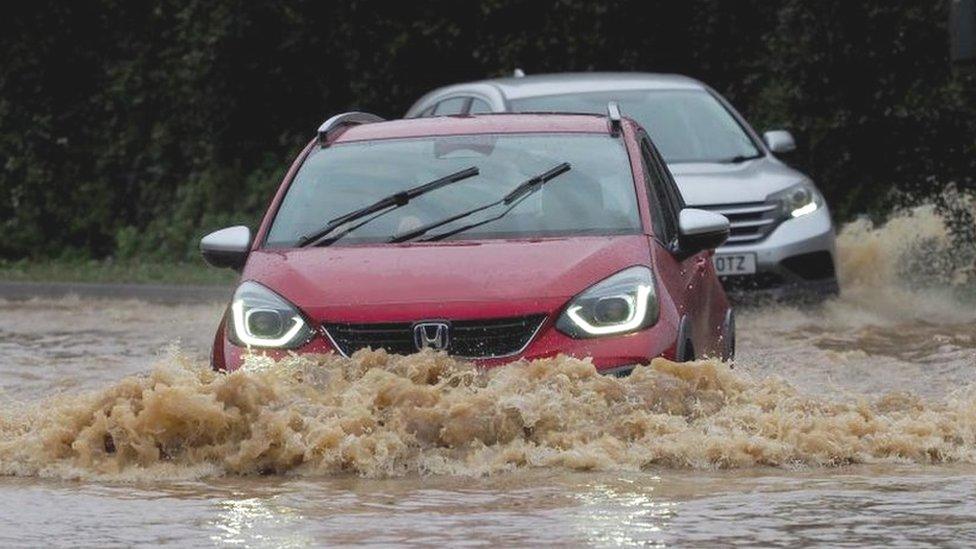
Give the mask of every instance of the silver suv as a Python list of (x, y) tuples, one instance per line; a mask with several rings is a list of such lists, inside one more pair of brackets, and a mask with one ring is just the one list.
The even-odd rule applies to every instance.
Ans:
[(731, 220), (731, 237), (713, 256), (715, 267), (729, 292), (761, 292), (772, 297), (825, 297), (839, 292), (835, 269), (835, 234), (826, 202), (809, 177), (778, 160), (773, 153), (786, 153), (796, 148), (791, 133), (781, 130), (766, 132), (761, 139), (744, 119), (721, 95), (697, 80), (679, 75), (636, 73), (572, 73), (526, 76), (517, 71), (516, 76), (447, 86), (424, 95), (406, 112), (406, 118), (503, 112), (576, 112), (603, 113), (609, 101), (617, 101), (623, 114), (643, 125), (667, 162), (688, 205), (721, 213)]

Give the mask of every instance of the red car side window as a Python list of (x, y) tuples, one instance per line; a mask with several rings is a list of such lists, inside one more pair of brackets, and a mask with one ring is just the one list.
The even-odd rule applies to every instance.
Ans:
[(666, 184), (658, 166), (654, 159), (654, 155), (646, 138), (641, 140), (641, 150), (645, 173), (645, 180), (652, 209), (651, 215), (653, 227), (655, 234), (664, 244), (671, 244), (677, 237), (677, 230), (676, 215), (666, 188)]

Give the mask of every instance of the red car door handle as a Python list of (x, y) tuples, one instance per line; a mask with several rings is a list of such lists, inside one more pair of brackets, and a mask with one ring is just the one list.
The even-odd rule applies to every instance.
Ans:
[(700, 275), (704, 275), (707, 271), (707, 267), (709, 262), (709, 257), (703, 256), (696, 259), (695, 264), (695, 268)]

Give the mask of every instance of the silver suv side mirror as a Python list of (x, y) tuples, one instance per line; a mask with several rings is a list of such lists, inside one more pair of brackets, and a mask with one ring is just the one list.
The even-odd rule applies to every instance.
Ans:
[(729, 238), (730, 222), (726, 217), (720, 214), (703, 210), (691, 208), (685, 208), (679, 212), (679, 249), (682, 255), (689, 256), (704, 250), (715, 249), (724, 243)]
[(249, 228), (245, 226), (235, 226), (215, 231), (203, 237), (200, 242), (200, 250), (205, 261), (215, 267), (239, 270), (243, 267), (251, 245), (251, 233)]
[(763, 139), (768, 148), (774, 153), (785, 153), (793, 151), (796, 149), (795, 141), (791, 133), (785, 130), (774, 130), (763, 133)]

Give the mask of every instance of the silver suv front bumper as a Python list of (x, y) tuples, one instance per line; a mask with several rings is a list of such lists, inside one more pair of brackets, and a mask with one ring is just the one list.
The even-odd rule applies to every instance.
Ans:
[[(734, 235), (738, 232), (739, 238), (716, 250), (716, 254), (730, 254), (753, 253), (756, 258), (756, 275), (722, 276), (727, 291), (735, 297), (742, 297), (746, 292), (751, 299), (763, 294), (773, 298), (807, 298), (822, 299), (839, 293), (836, 271), (836, 253), (835, 234), (828, 208), (823, 205), (815, 211), (800, 217), (770, 224), (753, 236), (743, 236), (743, 230), (736, 231), (736, 215), (729, 215)], [(721, 213), (723, 206), (715, 206), (709, 209)], [(754, 225), (758, 222), (753, 218), (744, 222)]]

